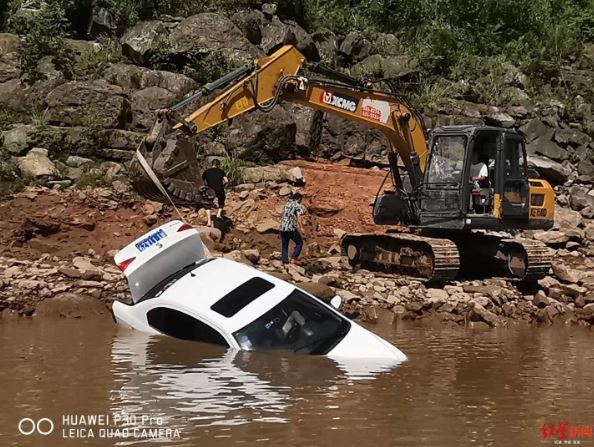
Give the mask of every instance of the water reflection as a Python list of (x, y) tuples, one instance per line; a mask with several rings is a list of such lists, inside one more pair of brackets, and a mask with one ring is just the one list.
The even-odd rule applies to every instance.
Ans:
[(112, 410), (116, 413), (151, 413), (176, 419), (182, 427), (184, 422), (191, 421), (193, 426), (238, 425), (254, 422), (288, 423), (285, 413), (294, 399), (291, 395), (292, 384), (299, 383), (303, 386), (309, 383), (320, 393), (330, 396), (337, 390), (337, 381), (372, 379), (381, 373), (392, 370), (398, 362), (386, 362), (337, 360), (289, 353), (258, 353), (223, 349), (219, 347), (177, 340), (166, 337), (155, 336), (120, 328), (113, 341), (111, 357), (115, 379), (120, 384)]

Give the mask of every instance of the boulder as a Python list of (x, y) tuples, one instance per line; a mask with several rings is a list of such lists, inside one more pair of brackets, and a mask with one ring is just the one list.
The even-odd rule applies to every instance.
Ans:
[(525, 137), (528, 144), (536, 140), (545, 141), (549, 141), (553, 137), (555, 130), (551, 127), (550, 127), (539, 119), (534, 118), (524, 125), (519, 128), (519, 130)]
[(312, 36), (320, 55), (321, 60), (330, 65), (335, 67), (337, 60), (338, 45), (337, 36), (333, 32), (327, 29), (321, 29), (314, 32)]
[(269, 19), (274, 17), (277, 13), (278, 8), (276, 3), (263, 3), (261, 7), (262, 11), (265, 15)]
[(279, 223), (276, 221), (272, 219), (269, 218), (257, 224), (256, 229), (259, 233), (263, 234), (264, 233), (274, 233), (278, 232)]
[(570, 190), (570, 205), (573, 210), (579, 211), (587, 207), (594, 207), (594, 196), (589, 195), (587, 190), (577, 185), (573, 185)]
[(34, 317), (49, 317), (72, 318), (87, 318), (108, 313), (105, 307), (100, 301), (90, 296), (71, 293), (61, 293), (51, 298), (41, 301), (36, 307)]
[(378, 53), (387, 56), (401, 55), (403, 52), (403, 48), (400, 41), (396, 35), (387, 33), (377, 33), (373, 39), (374, 46)]
[(569, 241), (570, 237), (566, 233), (559, 231), (540, 231), (533, 235), (534, 239), (538, 240), (548, 245), (553, 246), (559, 246), (563, 245)]
[(331, 302), (330, 301), (336, 294), (332, 288), (325, 284), (317, 282), (298, 282), (296, 286), (327, 303)]
[(20, 44), (20, 40), (18, 36), (6, 33), (0, 33), (0, 84), (10, 80), (19, 78), (21, 74), (18, 56), (18, 51)]
[(48, 150), (41, 148), (34, 148), (29, 151), (25, 157), (19, 158), (18, 163), (19, 170), (23, 176), (35, 178), (46, 176), (54, 176), (58, 174), (55, 164), (48, 158)]
[(171, 106), (175, 101), (175, 94), (161, 87), (150, 87), (136, 91), (131, 94), (132, 120), (132, 126), (136, 129), (149, 130), (155, 121), (156, 117), (156, 111)]
[(20, 45), (20, 39), (17, 34), (4, 33), (0, 33), (0, 55), (6, 55), (12, 53), (17, 53), (19, 49)]
[(59, 86), (49, 93), (46, 99), (47, 107), (47, 118), (50, 123), (64, 124), (71, 126), (84, 126), (110, 128), (122, 128), (130, 121), (131, 115), (130, 103), (121, 88), (103, 81), (72, 81)]
[(275, 107), (274, 112), (269, 114), (257, 111), (235, 118), (226, 132), (226, 151), (236, 153), (240, 158), (261, 164), (278, 162), (282, 160), (294, 159), (297, 155), (296, 136), (297, 127), (294, 114), (290, 113), (290, 107), (284, 105)]
[(244, 256), (253, 264), (257, 264), (259, 262), (260, 258), (260, 253), (258, 249), (247, 249), (241, 251)]
[(70, 155), (66, 160), (66, 165), (70, 167), (79, 168), (85, 166), (89, 166), (95, 163), (94, 162), (94, 161), (88, 158), (78, 156), (74, 156)]
[(564, 166), (559, 163), (549, 159), (549, 158), (537, 155), (528, 155), (528, 162), (533, 165), (542, 177), (554, 184), (559, 184), (563, 183), (567, 180), (571, 173), (570, 169)]
[(534, 296), (532, 300), (532, 304), (537, 307), (539, 308), (543, 308), (549, 305), (549, 299), (543, 291), (538, 291)]
[(35, 130), (33, 125), (17, 124), (11, 129), (1, 133), (2, 148), (13, 155), (19, 155), (26, 151), (31, 146), (32, 135)]
[(483, 321), (492, 327), (496, 326), (498, 320), (497, 315), (489, 311), (482, 305), (477, 302), (472, 303), (473, 306), (470, 312), (470, 321)]
[(374, 54), (365, 58), (350, 69), (350, 72), (353, 76), (366, 79), (373, 78), (381, 78), (398, 79), (403, 78), (419, 71), (417, 61), (406, 56), (383, 56), (378, 54)]
[(356, 62), (364, 59), (370, 54), (372, 47), (371, 43), (360, 31), (353, 31), (348, 33), (339, 46), (339, 52), (351, 62)]
[(491, 114), (490, 114), (485, 118), (495, 125), (499, 127), (508, 128), (512, 128), (515, 124), (515, 119), (507, 113), (503, 112), (496, 112)]
[(122, 47), (123, 54), (130, 58), (135, 63), (141, 65), (148, 63), (151, 56), (158, 49), (160, 44), (166, 39), (167, 28), (163, 22), (159, 21), (146, 21), (144, 22), (139, 22), (127, 31), (120, 40)]
[(242, 32), (249, 42), (255, 45), (260, 45), (262, 38), (262, 29), (266, 23), (266, 18), (263, 12), (257, 10), (249, 9), (247, 10), (242, 10), (235, 13), (231, 16), (231, 20)]
[(300, 26), (296, 22), (288, 20), (283, 23), (276, 15), (272, 20), (264, 25), (262, 31), (261, 48), (268, 54), (270, 54), (282, 46), (290, 44), (294, 46), (310, 61), (316, 61), (320, 60), (320, 56), (316, 44), (310, 35)]
[(556, 161), (561, 161), (565, 160), (569, 158), (569, 153), (553, 141), (547, 140), (541, 140), (539, 139), (529, 144), (527, 149), (528, 153), (533, 154), (538, 154)]
[(114, 33), (117, 29), (117, 25), (116, 20), (113, 14), (109, 8), (98, 6), (94, 6), (92, 10), (90, 30), (91, 33), (96, 36)]
[(585, 228), (584, 233), (585, 231), (585, 236), (589, 241), (593, 241), (594, 243), (594, 223), (588, 223)]
[(583, 226), (584, 220), (582, 216), (577, 212), (570, 209), (566, 208), (556, 205), (555, 208), (554, 223), (555, 221), (555, 228), (560, 229), (568, 229), (579, 228)]
[(260, 55), (259, 49), (249, 42), (231, 20), (221, 15), (213, 13), (202, 13), (186, 18), (170, 30), (168, 45), (163, 51), (170, 55), (186, 56), (197, 55), (207, 55), (218, 51), (231, 66), (240, 66), (244, 65)]
[(555, 131), (554, 140), (564, 146), (569, 146), (577, 147), (591, 142), (592, 138), (587, 134), (576, 129), (558, 129)]
[(552, 265), (553, 272), (558, 279), (562, 281), (575, 284), (579, 282), (580, 278), (582, 275), (580, 271), (571, 268), (566, 265), (559, 262), (557, 262)]
[(448, 292), (442, 289), (432, 288), (428, 288), (426, 291), (428, 298), (431, 302), (439, 303), (443, 303), (448, 301), (449, 296)]
[(582, 159), (578, 164), (577, 169), (579, 175), (584, 177), (586, 181), (593, 182), (594, 180), (594, 164), (591, 159)]
[(243, 178), (246, 183), (259, 183), (271, 181), (276, 182), (281, 182), (285, 180), (287, 175), (286, 171), (283, 167), (279, 166), (262, 166), (260, 167), (252, 167), (244, 168), (243, 173)]
[(184, 75), (167, 71), (153, 70), (128, 64), (124, 64), (119, 63), (109, 65), (102, 74), (102, 78), (111, 84), (119, 86), (126, 92), (145, 89), (151, 87), (157, 87), (168, 90), (174, 94), (177, 99), (197, 89), (197, 85), (195, 81)]

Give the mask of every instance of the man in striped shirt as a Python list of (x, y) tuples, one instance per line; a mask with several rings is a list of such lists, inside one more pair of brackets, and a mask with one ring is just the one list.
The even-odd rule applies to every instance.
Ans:
[(301, 235), (303, 231), (303, 226), (301, 216), (304, 214), (305, 210), (301, 203), (302, 195), (297, 192), (291, 195), (284, 207), (280, 227), (281, 245), (282, 263), (286, 266), (289, 262), (289, 258), (288, 254), (290, 241), (293, 240), (295, 247), (291, 259), (291, 263), (299, 265), (299, 259), (303, 245), (303, 239)]

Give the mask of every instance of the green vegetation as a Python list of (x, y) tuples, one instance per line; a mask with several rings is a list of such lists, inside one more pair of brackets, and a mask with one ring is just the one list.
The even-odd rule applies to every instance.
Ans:
[(121, 62), (122, 58), (122, 54), (121, 47), (116, 40), (107, 38), (98, 38), (98, 48), (91, 48), (84, 50), (76, 60), (74, 67), (74, 71), (77, 76), (92, 76), (101, 73), (109, 63), (114, 63)]
[(7, 108), (2, 107), (0, 110), (0, 132), (10, 129), (13, 124), (24, 123), (28, 122), (28, 117), (25, 115)]
[[(375, 37), (381, 32), (394, 34), (399, 40), (398, 51), (418, 61), (419, 71), (413, 83), (398, 87), (415, 96), (415, 100), (424, 105), (437, 104), (440, 95), (451, 92), (451, 86), (439, 83), (443, 80), (453, 83), (468, 81), (473, 85), (463, 98), (501, 106), (517, 98), (517, 87), (535, 101), (548, 98), (557, 98), (567, 104), (571, 113), (578, 112), (572, 85), (563, 74), (567, 66), (578, 63), (582, 57), (583, 43), (594, 41), (594, 0), (419, 0), (414, 2), (401, 0), (278, 0), (276, 4), (280, 18), (295, 20), (310, 32), (325, 28), (342, 36), (354, 30), (361, 31), (381, 54), (381, 44)], [(152, 19), (163, 14), (185, 16), (206, 11), (215, 11), (229, 15), (242, 8), (260, 8), (264, 0), (78, 0), (52, 0), (35, 15), (15, 14), (21, 0), (0, 0), (0, 28), (3, 24), (2, 16), (7, 17), (4, 28), (23, 35), (22, 68), (32, 82), (40, 78), (39, 61), (48, 56), (66, 78), (92, 76), (107, 64), (121, 59), (120, 49), (115, 40), (126, 28), (140, 20)], [(190, 60), (168, 60), (168, 55), (157, 51), (149, 65), (153, 68), (180, 70), (202, 84), (232, 69), (220, 54), (188, 56)], [(65, 37), (87, 38), (89, 13), (93, 4), (106, 9), (114, 28), (108, 37), (103, 38), (100, 51), (86, 51), (75, 61), (73, 51), (64, 42)], [(526, 75), (531, 82), (524, 84), (520, 79), (510, 79), (509, 74), (516, 71)], [(586, 102), (594, 102), (594, 95), (583, 97)]]
[(8, 195), (21, 191), (26, 185), (26, 181), (20, 178), (16, 164), (12, 161), (0, 161), (0, 199)]
[(246, 166), (246, 162), (238, 157), (232, 155), (230, 156), (226, 156), (221, 159), (221, 168), (226, 174), (231, 186), (237, 185), (243, 183), (243, 170)]

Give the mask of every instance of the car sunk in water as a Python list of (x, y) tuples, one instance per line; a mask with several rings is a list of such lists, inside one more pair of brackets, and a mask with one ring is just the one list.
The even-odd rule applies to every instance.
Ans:
[(406, 356), (397, 348), (338, 312), (340, 297), (335, 297), (329, 305), (287, 282), (251, 267), (225, 258), (207, 257), (198, 230), (180, 221), (172, 221), (142, 236), (116, 254), (115, 261), (126, 276), (134, 304), (128, 305), (118, 301), (114, 302), (112, 311), (116, 322), (134, 329), (155, 334), (164, 334), (183, 339), (212, 343), (236, 349), (249, 350), (284, 350), (335, 357), (405, 360)]

